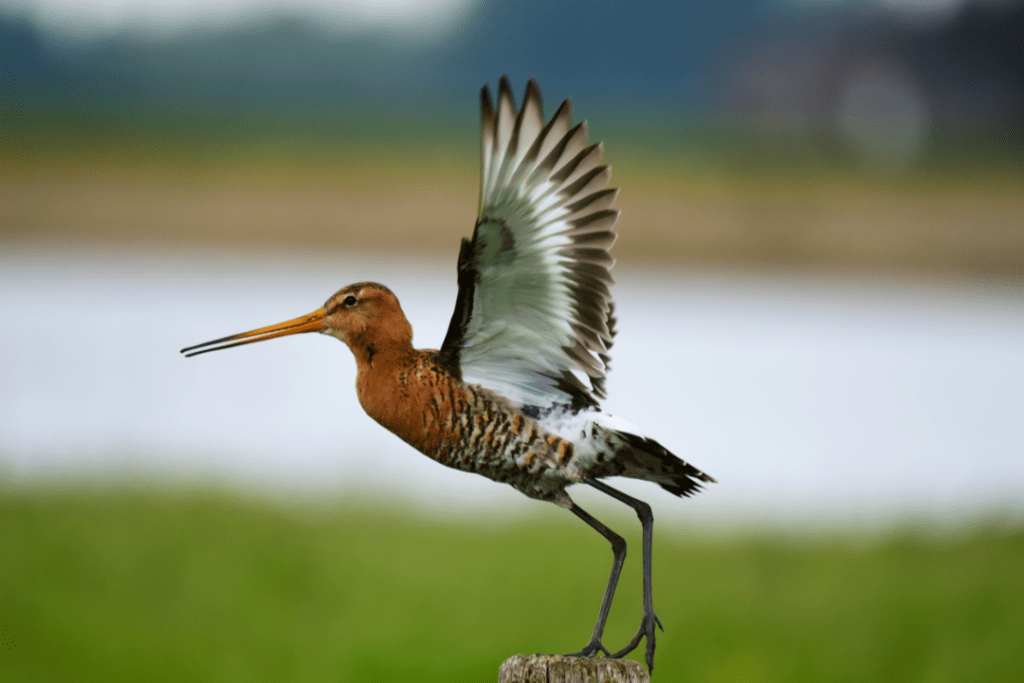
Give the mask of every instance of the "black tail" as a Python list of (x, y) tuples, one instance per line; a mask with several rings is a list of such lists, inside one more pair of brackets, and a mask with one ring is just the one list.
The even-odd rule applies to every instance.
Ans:
[(651, 481), (656, 483), (674, 495), (688, 497), (701, 490), (701, 483), (715, 483), (715, 479), (676, 456), (652, 439), (625, 432), (615, 432), (616, 436), (622, 441), (622, 447), (616, 453), (614, 461), (623, 467), (622, 476)]

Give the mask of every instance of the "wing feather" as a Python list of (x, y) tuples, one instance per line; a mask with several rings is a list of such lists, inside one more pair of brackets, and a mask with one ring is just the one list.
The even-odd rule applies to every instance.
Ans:
[(588, 129), (585, 121), (572, 126), (572, 106), (567, 99), (548, 122), (544, 122), (539, 88), (532, 79), (528, 82), (522, 106), (517, 113), (508, 80), (501, 77), (495, 109), (487, 86), (481, 93), (482, 171), (479, 212), (472, 240), (464, 240), (459, 259), (459, 294), (449, 330), (437, 358), (457, 377), (488, 387), (519, 405), (591, 407), (603, 396), (614, 329), (610, 288), (613, 282), (609, 271), (614, 262), (608, 251), (616, 239), (614, 226), (620, 212), (612, 208), (618, 191), (607, 187), (611, 173), (601, 162), (602, 144), (587, 145)]

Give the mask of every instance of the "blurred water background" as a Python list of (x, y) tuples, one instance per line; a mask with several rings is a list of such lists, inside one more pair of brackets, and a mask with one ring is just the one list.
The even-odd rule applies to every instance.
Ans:
[[(344, 284), (370, 278), (395, 289), (423, 347), (440, 344), (454, 303), (457, 241), (471, 232), (477, 194), (478, 88), (508, 73), (517, 95), (537, 77), (549, 115), (565, 96), (605, 147), (622, 208), (615, 293), (620, 321), (606, 405), (720, 480), (694, 499), (681, 501), (650, 485), (618, 482), (653, 505), (659, 522), (661, 612), (677, 625), (659, 641), (664, 680), (850, 680), (897, 674), (908, 680), (1021, 680), (1013, 643), (1024, 637), (1024, 606), (1016, 590), (1024, 509), (1024, 192), (1024, 4), (1015, 0), (847, 2), (600, 3), (493, 0), (286, 1), (0, 0), (0, 596), (0, 679), (9, 680), (139, 680), (120, 668), (128, 662), (148, 680), (481, 680), (512, 652), (579, 648), (603, 582), (607, 549), (577, 524), (505, 487), (435, 465), (374, 424), (357, 405), (350, 354), (333, 339), (300, 337), (185, 361), (180, 347), (307, 313)], [(449, 575), (522, 565), (521, 553), (554, 561), (476, 585), (479, 603), (511, 615), (497, 638), (484, 609), (473, 611)], [(552, 571), (593, 582), (580, 596), (516, 591), (549, 583)], [(597, 495), (572, 494), (631, 535), (635, 520)], [(627, 573), (617, 608), (632, 609), (630, 580)], [(534, 617), (567, 604), (562, 623)], [(609, 627), (628, 638), (633, 617)]]
[[(625, 264), (618, 270), (617, 297), (622, 311), (608, 409), (626, 417), (713, 473), (721, 484), (685, 504), (646, 485), (623, 481), (623, 487), (657, 501), (657, 511), (675, 522), (716, 528), (773, 521), (811, 528), (826, 524), (890, 526), (906, 516), (948, 527), (980, 516), (1024, 513), (1024, 460), (1018, 456), (1024, 425), (1017, 417), (1024, 376), (1024, 305), (1012, 288), (914, 278), (850, 277), (694, 268), (644, 268)], [(0, 299), (3, 318), (15, 322), (2, 341), (6, 384), (0, 416), (6, 474), (20, 483), (55, 477), (162, 478), (260, 488), (279, 496), (304, 495), (386, 499), (389, 506), (422, 508), (442, 517), (504, 514), (537, 505), (509, 488), (439, 466), (411, 451), (363, 414), (354, 393), (355, 369), (344, 348), (328, 338), (299, 338), (183, 363), (174, 347), (298, 315), (317, 307), (338, 282), (377, 277), (398, 291), (422, 346), (436, 348), (443, 339), (456, 290), (450, 262), (387, 256), (382, 252), (262, 256), (173, 254), (145, 255), (82, 250), (69, 257), (42, 251), (6, 253), (2, 262), (9, 283)]]

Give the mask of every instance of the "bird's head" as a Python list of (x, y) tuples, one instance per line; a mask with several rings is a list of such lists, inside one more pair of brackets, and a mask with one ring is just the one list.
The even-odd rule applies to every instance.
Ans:
[(358, 347), (374, 344), (384, 347), (395, 346), (412, 346), (412, 329), (403, 312), (397, 298), (391, 290), (379, 283), (363, 282), (347, 286), (328, 299), (323, 308), (324, 333), (334, 336), (349, 345), (355, 353)]
[(382, 284), (363, 282), (347, 286), (329, 298), (323, 307), (310, 314), (281, 323), (218, 339), (183, 349), (182, 353), (189, 356), (299, 333), (318, 332), (330, 335), (346, 343), (358, 358), (367, 353), (371, 355), (389, 349), (411, 349), (412, 330), (394, 293)]

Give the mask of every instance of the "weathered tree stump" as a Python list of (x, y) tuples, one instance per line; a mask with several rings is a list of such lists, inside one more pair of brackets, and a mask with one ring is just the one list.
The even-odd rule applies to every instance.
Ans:
[(516, 655), (504, 661), (499, 672), (499, 683), (650, 683), (647, 670), (639, 662), (619, 659), (572, 657), (553, 655)]

